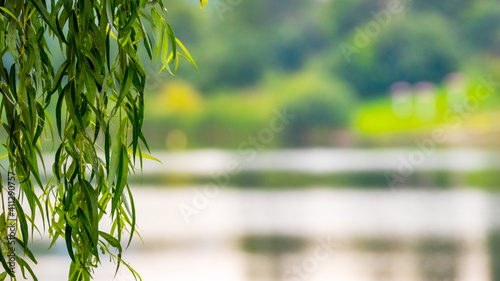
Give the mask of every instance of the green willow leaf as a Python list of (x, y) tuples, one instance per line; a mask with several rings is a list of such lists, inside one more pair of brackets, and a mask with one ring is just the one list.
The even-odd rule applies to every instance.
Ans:
[(10, 276), (15, 278), (15, 276), (11, 269), (8, 265), (5, 259), (3, 254), (0, 254), (0, 261), (5, 271)]
[(24, 254), (29, 257), (31, 261), (36, 264), (38, 263), (35, 257), (31, 251), (28, 247), (24, 247), (24, 243), (21, 241), (16, 237), (15, 240), (17, 244), (16, 247), (18, 244), (21, 248)]
[(21, 24), (15, 15), (10, 11), (6, 8), (4, 7), (0, 7), (0, 9), (9, 15), (14, 19), (15, 19), (18, 24), (21, 25)]
[(75, 258), (72, 243), (72, 231), (73, 229), (69, 223), (67, 221), (65, 231), (65, 238), (66, 246), (68, 253), (74, 263), (75, 261), (76, 263)]
[(25, 279), (27, 279), (25, 275), (25, 268), (29, 272), (34, 281), (38, 281), (37, 277), (36, 276), (31, 268), (27, 262), (23, 259), (19, 257), (16, 257), (16, 262), (18, 263), (21, 270), (22, 274)]
[(130, 244), (132, 241), (135, 230), (136, 223), (136, 219), (135, 204), (132, 193), (128, 184), (126, 184), (126, 185), (131, 207), (129, 213), (130, 214), (132, 219), (131, 226), (130, 234), (129, 239), (127, 245), (127, 249), (130, 245)]
[(28, 227), (26, 218), (23, 209), (19, 203), (19, 202), (16, 198), (15, 201), (16, 210), (18, 214), (18, 218), (22, 236), (23, 245), (26, 249), (27, 246), (28, 240), (29, 239), (28, 234)]

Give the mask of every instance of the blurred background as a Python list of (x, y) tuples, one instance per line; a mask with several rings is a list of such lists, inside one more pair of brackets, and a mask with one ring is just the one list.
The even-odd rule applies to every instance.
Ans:
[[(198, 0), (166, 1), (170, 24), (196, 61), (198, 69), (187, 62), (181, 64), (175, 77), (161, 71), (161, 60), (147, 64), (148, 80), (144, 132), (154, 156), (163, 163), (145, 159), (143, 171), (131, 180), (135, 196), (139, 229), (143, 241), (136, 239), (123, 258), (147, 280), (317, 281), (321, 280), (354, 281), (390, 280), (425, 281), (500, 281), (500, 149), (500, 2), (493, 0), (390, 1), (380, 0), (209, 0), (206, 8), (200, 11)], [(42, 280), (65, 280), (69, 263), (64, 244), (59, 242), (50, 252), (46, 252), (47, 240), (41, 239), (38, 254), (44, 254), (35, 270)], [(104, 266), (97, 271), (95, 280), (113, 280), (114, 264), (104, 262)], [(134, 280), (123, 266), (114, 280)]]

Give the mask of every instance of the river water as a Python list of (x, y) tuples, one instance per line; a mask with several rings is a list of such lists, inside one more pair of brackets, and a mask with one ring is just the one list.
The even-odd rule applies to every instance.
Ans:
[[(136, 188), (135, 193), (140, 233), (144, 243), (137, 239), (123, 257), (139, 272), (144, 280), (310, 280), (464, 280), (477, 281), (492, 280), (492, 256), (489, 249), (490, 237), (498, 225), (495, 213), (500, 197), (485, 192), (462, 189), (444, 191), (426, 190), (365, 191), (358, 190), (318, 188), (294, 191), (269, 191), (224, 189), (211, 198), (203, 199), (203, 186), (179, 189), (150, 187)], [(50, 255), (44, 255), (36, 268), (41, 280), (65, 280), (69, 263), (63, 243), (59, 243)], [(114, 266), (104, 259), (103, 266), (96, 273), (96, 280), (112, 280)], [(115, 280), (124, 281), (133, 280), (122, 267)], [(180, 209), (191, 206), (198, 211), (189, 216)]]
[[(294, 188), (287, 187), (270, 189), (260, 186), (245, 188), (208, 186), (203, 184), (186, 186), (135, 184), (132, 188), (135, 195), (138, 226), (142, 241), (137, 237), (123, 255), (124, 260), (139, 272), (144, 280), (216, 281), (373, 281), (444, 281), (448, 280), (471, 281), (492, 281), (500, 279), (500, 195), (470, 186), (455, 185), (442, 190), (433, 186), (390, 188), (317, 185)], [(228, 173), (228, 163), (236, 163), (242, 171), (262, 172), (277, 171), (292, 174), (299, 172), (314, 174), (337, 173), (349, 171), (397, 171), (401, 167), (418, 171), (453, 171), (453, 176), (469, 171), (498, 170), (499, 152), (470, 150), (438, 151), (426, 155), (422, 150), (315, 150), (262, 152), (249, 159), (250, 154), (210, 150), (185, 153), (163, 153), (155, 154), (164, 164), (145, 161), (143, 177), (147, 180), (151, 175), (180, 173), (196, 175), (209, 175), (215, 173)], [(69, 261), (62, 239), (47, 253), (48, 241), (46, 237), (33, 241), (40, 263), (33, 268), (41, 280), (67, 281)], [(113, 280), (114, 266), (107, 258), (102, 258), (102, 265), (95, 273), (95, 280)], [(123, 265), (114, 280), (128, 281), (134, 280)]]

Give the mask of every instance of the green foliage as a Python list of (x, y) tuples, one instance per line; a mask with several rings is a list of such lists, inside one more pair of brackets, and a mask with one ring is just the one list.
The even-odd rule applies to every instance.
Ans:
[(340, 81), (331, 79), (321, 70), (312, 65), (301, 71), (292, 73), (282, 72), (268, 74), (262, 83), (255, 87), (233, 91), (223, 91), (207, 96), (201, 97), (199, 91), (183, 82), (172, 79), (156, 96), (149, 99), (146, 105), (150, 122), (145, 126), (145, 132), (152, 132), (149, 138), (152, 149), (165, 149), (165, 140), (171, 132), (180, 130), (186, 135), (188, 147), (221, 147), (235, 149), (247, 138), (262, 129), (268, 127), (277, 111), (284, 110), (301, 117), (292, 119), (283, 129), (283, 133), (277, 133), (265, 148), (270, 148), (283, 145), (289, 146), (298, 144), (301, 133), (312, 129), (315, 141), (321, 138), (320, 134), (326, 133), (332, 129), (344, 129), (350, 125), (352, 112), (356, 102), (355, 95), (352, 89)]
[[(127, 240), (129, 246), (135, 231), (136, 217), (132, 194), (127, 182), (128, 175), (133, 172), (138, 158), (142, 168), (142, 145), (148, 149), (142, 130), (144, 114), (144, 89), (146, 81), (146, 72), (137, 54), (139, 48), (144, 48), (150, 59), (160, 56), (165, 69), (171, 73), (176, 71), (180, 56), (194, 62), (165, 19), (165, 8), (161, 2), (141, 0), (68, 0), (47, 2), (43, 0), (9, 1), (0, 0), (0, 94), (0, 123), (7, 136), (4, 145), (8, 152), (9, 170), (15, 171), (20, 183), (19, 199), (23, 197), (29, 202), (26, 210), (16, 201), (18, 224), (21, 236), (17, 241), (25, 256), (37, 263), (29, 248), (29, 240), (35, 229), (35, 216), (40, 215), (54, 244), (60, 237), (65, 241), (71, 261), (68, 280), (90, 280), (94, 269), (100, 264), (100, 252), (110, 254), (117, 262), (117, 270), (122, 263), (139, 278), (138, 274), (121, 260), (123, 235), (127, 230), (130, 234)], [(50, 136), (58, 144), (52, 169), (54, 175), (44, 187), (41, 180), (42, 153), (40, 140), (43, 135)], [(8, 275), (15, 279), (18, 274), (11, 271), (4, 260), (8, 249), (5, 224), (0, 224), (2, 264)], [(25, 268), (37, 280), (31, 268), (20, 255), (15, 258), (24, 275)], [(101, 231), (101, 222), (110, 215), (113, 224), (109, 233)], [(61, 52), (64, 60), (57, 68), (51, 61), (51, 54)], [(48, 110), (55, 104), (56, 112), (55, 131)], [(59, 45), (60, 50), (49, 48), (47, 42), (51, 36)], [(153, 31), (153, 37), (146, 32), (145, 22), (149, 22)], [(6, 214), (4, 206), (0, 220), (5, 221)], [(42, 190), (41, 196), (35, 193), (35, 185)], [(6, 189), (2, 184), (2, 198)], [(200, 0), (201, 7), (207, 2)]]
[(467, 18), (467, 24), (465, 27), (467, 38), (470, 38), (470, 42), (474, 48), (482, 48), (494, 52), (498, 51), (500, 48), (500, 30), (498, 27), (498, 20), (500, 17), (500, 6), (496, 3), (475, 3), (475, 7), (471, 11)]
[(348, 63), (339, 46), (343, 42), (353, 45), (358, 29), (364, 30), (368, 23), (375, 21), (374, 15), (385, 10), (392, 1), (373, 0), (303, 1), (299, 0), (279, 1), (254, 0), (250, 1), (220, 1), (231, 6), (229, 10), (222, 10), (216, 5), (209, 6), (204, 15), (200, 16), (186, 7), (188, 2), (179, 0), (172, 4), (172, 9), (183, 11), (173, 15), (170, 22), (182, 28), (183, 33), (194, 34), (189, 40), (198, 54), (197, 65), (210, 67), (213, 71), (202, 75), (189, 69), (181, 69), (182, 77), (189, 77), (206, 96), (223, 90), (227, 92), (243, 87), (250, 87), (260, 84), (268, 72), (279, 71), (299, 71), (313, 60), (320, 60), (327, 70), (325, 74), (334, 79), (340, 78), (359, 93), (360, 97), (368, 99), (386, 94), (391, 84), (403, 80), (410, 82), (423, 80), (437, 82), (451, 72), (470, 72), (472, 64), (479, 64), (483, 73), (492, 73), (483, 67), (497, 57), (500, 44), (499, 2), (494, 0), (443, 0), (438, 3), (430, 0), (416, 1), (399, 0), (404, 9), (401, 13), (392, 15), (390, 20), (381, 19), (380, 31), (375, 34), (368, 45), (358, 46), (361, 52), (354, 54)]
[[(458, 59), (460, 55), (456, 48), (459, 44), (455, 39), (451, 25), (438, 15), (422, 14), (411, 14), (402, 19), (393, 19), (392, 24), (387, 26), (373, 41), (371, 45), (362, 50), (360, 54), (353, 57), (352, 63), (338, 65), (346, 70), (339, 75), (355, 86), (363, 97), (375, 93), (383, 93), (387, 91), (392, 83), (402, 81), (413, 83), (424, 81), (440, 82), (446, 75), (456, 70), (458, 65)], [(443, 38), (443, 34), (448, 35)]]

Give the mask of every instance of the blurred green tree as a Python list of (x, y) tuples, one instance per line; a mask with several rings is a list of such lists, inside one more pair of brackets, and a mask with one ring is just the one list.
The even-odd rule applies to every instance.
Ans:
[(316, 133), (325, 132), (330, 133), (335, 130), (344, 129), (350, 126), (352, 114), (356, 99), (356, 94), (349, 86), (339, 80), (328, 77), (322, 69), (311, 65), (304, 70), (293, 75), (287, 75), (285, 79), (279, 79), (277, 83), (275, 81), (276, 95), (281, 97), (281, 107), (285, 107), (286, 111), (298, 117), (291, 119), (289, 124), (287, 124), (283, 138), (284, 144), (291, 146), (305, 146), (318, 144), (318, 138), (314, 138)]
[(451, 23), (438, 14), (422, 14), (416, 13), (406, 15), (403, 20), (394, 19), (392, 23), (383, 29), (379, 35), (373, 38), (369, 45), (361, 50), (359, 54), (354, 55), (351, 62), (344, 59), (339, 61), (333, 67), (338, 74), (355, 87), (362, 97), (369, 97), (386, 93), (392, 83), (400, 81), (405, 81), (411, 83), (422, 81), (440, 82), (445, 76), (458, 68), (461, 57), (461, 51), (458, 47), (459, 43), (458, 37)]

